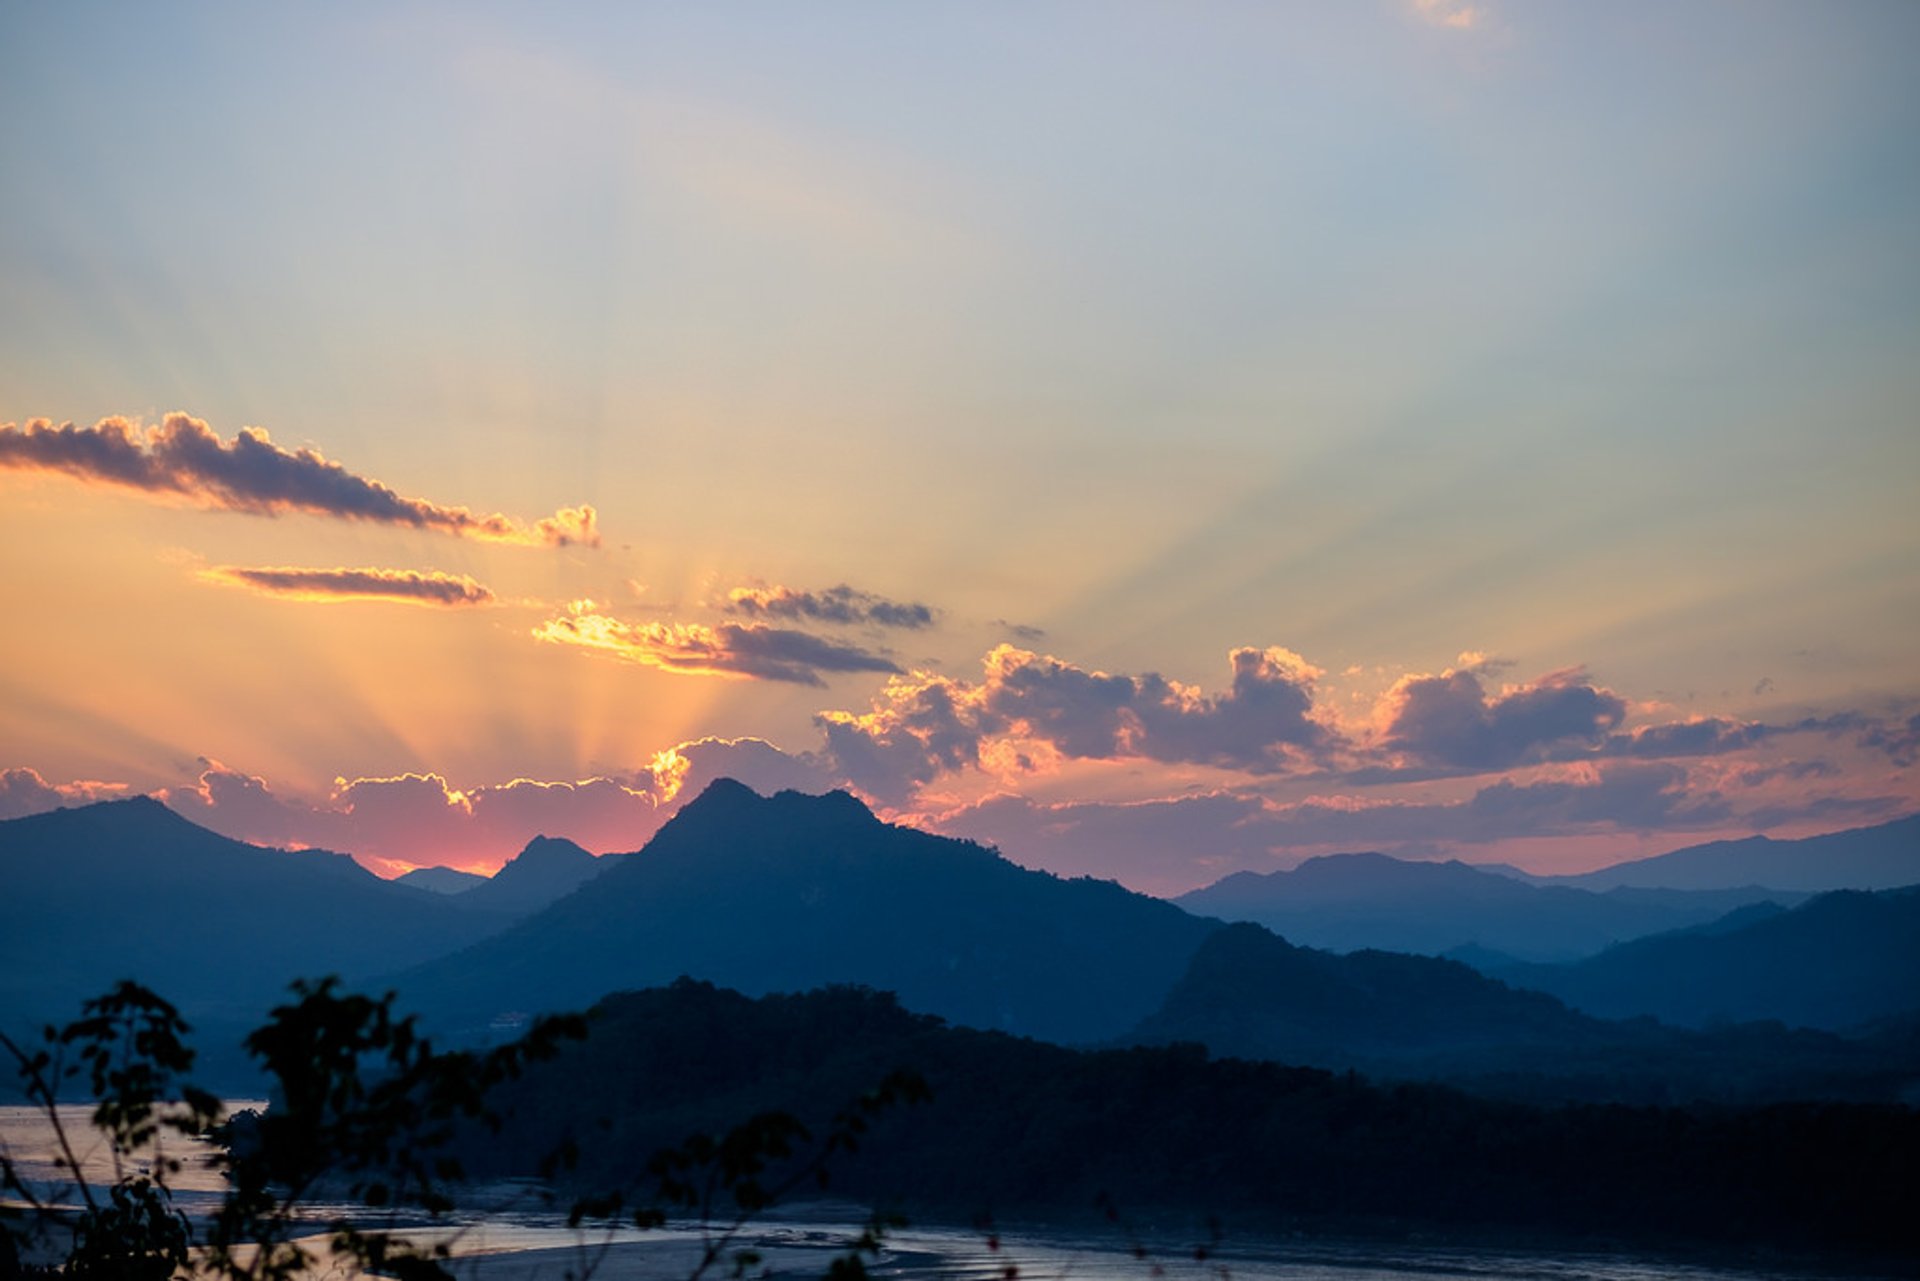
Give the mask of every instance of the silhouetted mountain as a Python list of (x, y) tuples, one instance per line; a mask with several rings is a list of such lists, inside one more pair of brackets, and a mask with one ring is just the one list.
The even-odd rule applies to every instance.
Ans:
[(538, 836), (489, 878), (460, 897), (461, 905), (519, 917), (528, 915), (571, 893), (599, 875), (610, 865), (570, 840)]
[(1221, 1054), (1336, 1067), (1431, 1055), (1463, 1047), (1509, 1046), (1542, 1040), (1560, 1046), (1599, 1043), (1607, 1032), (1598, 1022), (1541, 993), (1514, 990), (1454, 961), (1377, 951), (1340, 954), (1295, 945), (1257, 925), (1244, 923), (1222, 928), (1206, 940), (1162, 1006), (1129, 1038), (1146, 1044), (1196, 1040)]
[(0, 1019), (7, 1026), (75, 1018), (79, 1003), (125, 977), (147, 984), (195, 1019), (257, 1020), (293, 977), (338, 974), (354, 976), (395, 969), (465, 945), (496, 924), (491, 918), (460, 911), (442, 897), (379, 879), (344, 855), (314, 850), (287, 851), (242, 844), (198, 826), (144, 796), (0, 822)]
[(1818, 893), (1842, 889), (1878, 890), (1920, 884), (1920, 813), (1881, 825), (1792, 840), (1775, 840), (1762, 836), (1700, 845), (1575, 876), (1532, 879), (1536, 882), (1605, 891), (1619, 885), (1694, 890), (1755, 886)]
[[(1543, 1108), (1491, 1102), (1435, 1086), (1378, 1087), (1361, 1078), (1266, 1063), (1209, 1060), (1196, 1046), (1080, 1052), (991, 1032), (946, 1027), (872, 991), (841, 989), (759, 1000), (684, 980), (669, 988), (611, 996), (597, 1009), (589, 1036), (504, 1089), (505, 1129), (474, 1137), (467, 1168), (488, 1175), (530, 1174), (563, 1138), (578, 1146), (569, 1179), (582, 1192), (633, 1186), (654, 1150), (778, 1109), (825, 1133), (830, 1118), (898, 1067), (918, 1069), (932, 1092), (929, 1103), (892, 1108), (831, 1164), (831, 1191), (928, 1218), (992, 1215), (1100, 1222), (1101, 1197), (1137, 1222), (1216, 1223), (1234, 1241), (1250, 1230), (1331, 1227), (1343, 1232), (1524, 1233), (1535, 1240), (1595, 1236), (1607, 1247), (1685, 1243), (1816, 1251), (1824, 1262), (1870, 1254), (1916, 1257), (1910, 1157), (1920, 1139), (1920, 1115), (1900, 1106), (1796, 1105), (1759, 1109)], [(1019, 1267), (1018, 1254), (993, 1258), (993, 1275)]]
[(1552, 993), (1580, 1009), (1611, 1017), (1648, 1015), (1675, 1023), (1701, 1025), (1724, 1021), (1775, 1020), (1791, 1025), (1839, 1030), (1920, 1008), (1920, 887), (1878, 893), (1843, 891), (1822, 895), (1786, 912), (1745, 909), (1709, 926), (1637, 940), (1570, 966), (1523, 965), (1494, 970), (1501, 978)]
[(1438, 955), (1472, 944), (1531, 960), (1573, 960), (1625, 940), (1708, 920), (1769, 893), (1758, 889), (1691, 893), (1641, 891), (1637, 897), (1616, 897), (1568, 887), (1540, 887), (1458, 862), (1405, 861), (1374, 852), (1310, 858), (1292, 870), (1261, 874), (1241, 872), (1173, 900), (1190, 911), (1227, 920), (1256, 922), (1304, 945), (1341, 951), (1369, 948)]
[(394, 879), (395, 883), (449, 896), (458, 895), (485, 883), (489, 879), (483, 875), (443, 866), (415, 868)]
[(1365, 1072), (1386, 1077), (1443, 1080), (1484, 1093), (1532, 1100), (1657, 1103), (1703, 1100), (1743, 1103), (1812, 1097), (1896, 1101), (1910, 1096), (1920, 1078), (1920, 1043), (1895, 1031), (1870, 1041), (1761, 1024), (1698, 1033), (1645, 1020), (1611, 1021), (1570, 1009), (1549, 994), (1509, 987), (1455, 961), (1374, 951), (1338, 954), (1295, 946), (1256, 925), (1236, 923), (1208, 937), (1160, 1010), (1140, 1024), (1128, 1043), (1200, 1043), (1216, 1054)]
[(609, 991), (660, 984), (685, 973), (753, 993), (853, 982), (897, 992), (906, 1005), (974, 1026), (1003, 1028), (1068, 1042), (1117, 1036), (1157, 1006), (1205, 935), (1219, 926), (1108, 882), (1062, 879), (1018, 867), (979, 845), (883, 824), (851, 795), (784, 792), (765, 799), (733, 780), (720, 780), (683, 808), (640, 852), (625, 856), (591, 885), (467, 951), (399, 976), (403, 1001), (462, 1024), (484, 1023), (495, 1014), (583, 1007)]

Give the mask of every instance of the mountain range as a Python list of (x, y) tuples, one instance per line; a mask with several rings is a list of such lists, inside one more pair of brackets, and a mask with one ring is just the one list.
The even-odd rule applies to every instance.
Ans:
[(1714, 920), (1733, 910), (1763, 901), (1791, 906), (1807, 894), (1755, 886), (1688, 890), (1616, 888), (1603, 892), (1567, 885), (1530, 883), (1458, 862), (1409, 861), (1374, 852), (1312, 857), (1293, 869), (1266, 873), (1241, 872), (1172, 900), (1190, 911), (1227, 920), (1257, 922), (1297, 943), (1340, 951), (1368, 948), (1439, 955), (1472, 946), (1527, 961), (1567, 961), (1590, 955), (1619, 942)]
[(317, 850), (265, 850), (212, 833), (142, 796), (0, 822), (0, 1015), (12, 1025), (70, 1018), (80, 1002), (125, 976), (137, 979), (172, 999), (193, 1020), (257, 1019), (293, 976), (331, 973), (359, 979), (446, 953), (500, 928), (498, 919), (460, 910), (439, 896), (377, 878), (345, 855)]
[(1879, 892), (1839, 891), (1818, 896), (1791, 910), (1750, 908), (1705, 926), (1633, 940), (1571, 965), (1483, 965), (1486, 972), (1509, 982), (1551, 993), (1580, 1010), (1611, 1018), (1649, 1015), (1671, 1023), (1696, 1026), (1756, 1020), (1776, 1020), (1798, 1026), (1841, 1030), (1920, 1008), (1920, 887)]
[(1602, 891), (1626, 886), (1680, 890), (1725, 889), (1757, 885), (1779, 890), (1815, 893), (1844, 889), (1877, 890), (1920, 884), (1920, 813), (1879, 825), (1790, 840), (1777, 840), (1764, 836), (1708, 843), (1571, 876), (1526, 877), (1533, 882)]
[[(1553, 984), (1482, 961), (1499, 979), (1446, 959), (1362, 949), (1346, 956), (1297, 944), (1254, 924), (1228, 926), (1110, 883), (1024, 870), (983, 846), (883, 823), (849, 794), (764, 796), (723, 779), (689, 803), (639, 852), (600, 861), (568, 842), (537, 840), (491, 882), (518, 894), (572, 888), (538, 909), (462, 905), (486, 886), (449, 896), (376, 879), (342, 855), (254, 848), (208, 833), (149, 800), (110, 802), (0, 824), (0, 1026), (71, 1016), (77, 1001), (125, 975), (142, 979), (199, 1019), (254, 1020), (291, 977), (329, 973), (388, 987), (439, 1030), (481, 1039), (533, 1012), (590, 1006), (612, 991), (658, 986), (684, 974), (756, 995), (847, 983), (896, 993), (907, 1008), (957, 1023), (1073, 1044), (1204, 1042), (1217, 1052), (1408, 1077), (1437, 1076), (1533, 1097), (1654, 1098), (1807, 1092), (1844, 1097), (1896, 1097), (1920, 1075), (1920, 1042), (1899, 1016), (1919, 1008), (1914, 965), (1896, 943), (1912, 896), (1817, 897), (1791, 910), (1756, 903), (1684, 935), (1698, 973), (1750, 981), (1746, 996), (1714, 995), (1714, 1012), (1840, 1027), (1877, 1016), (1895, 1030), (1851, 1038), (1775, 1027), (1692, 1031), (1594, 1016), (1645, 1014), (1659, 984), (1587, 1012), (1500, 979)], [(1433, 865), (1413, 873), (1485, 889), (1472, 869)], [(1328, 860), (1322, 873), (1381, 870), (1379, 859)], [(1562, 895), (1508, 881), (1529, 902), (1562, 902)], [(1791, 925), (1814, 941), (1791, 943), (1758, 931)], [(1774, 968), (1751, 959), (1771, 949), (1782, 961)], [(1564, 987), (1569, 1001), (1598, 999)]]
[(719, 780), (683, 808), (642, 851), (626, 856), (582, 889), (488, 940), (393, 977), (404, 1001), (454, 1026), (471, 1026), (504, 1014), (588, 1005), (610, 990), (653, 986), (687, 974), (755, 995), (841, 982), (894, 991), (908, 1007), (964, 1023), (1072, 1043), (1117, 1037), (1155, 1008), (1215, 923), (1105, 881), (1063, 879), (1018, 867), (979, 845), (885, 824), (847, 793), (762, 797), (733, 780)]

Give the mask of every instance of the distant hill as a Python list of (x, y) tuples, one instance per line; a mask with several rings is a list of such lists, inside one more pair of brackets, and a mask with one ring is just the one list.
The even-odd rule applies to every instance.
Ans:
[(783, 792), (766, 799), (733, 780), (719, 780), (681, 810), (641, 851), (625, 856), (590, 885), (477, 946), (397, 976), (403, 1000), (459, 1025), (484, 1024), (498, 1014), (583, 1007), (609, 991), (656, 985), (686, 974), (756, 994), (839, 982), (895, 991), (909, 1007), (969, 1024), (1078, 1043), (1119, 1035), (1155, 1009), (1204, 937), (1219, 926), (1109, 882), (1064, 879), (1018, 867), (981, 846), (882, 823), (851, 795)]
[(461, 894), (486, 882), (488, 878), (484, 875), (443, 866), (433, 866), (414, 869), (393, 879), (396, 883), (431, 892), (451, 896)]
[(1375, 951), (1340, 954), (1298, 947), (1254, 924), (1235, 924), (1205, 941), (1164, 1005), (1124, 1040), (1141, 1044), (1199, 1043), (1218, 1055), (1360, 1071), (1389, 1078), (1442, 1080), (1496, 1096), (1551, 1101), (1677, 1103), (1701, 1100), (1736, 1103), (1812, 1097), (1891, 1101), (1909, 1098), (1920, 1083), (1920, 1044), (1896, 1021), (1872, 1039), (1849, 1039), (1818, 1031), (1794, 1031), (1767, 1024), (1695, 1032), (1645, 1020), (1615, 1021), (1576, 1011), (1549, 994), (1507, 986), (1454, 961)]
[(198, 826), (143, 796), (0, 822), (0, 1021), (9, 1026), (77, 1017), (79, 1002), (125, 977), (148, 984), (194, 1019), (257, 1020), (293, 977), (336, 974), (355, 978), (398, 968), (466, 945), (498, 924), (493, 918), (459, 910), (443, 897), (375, 877), (343, 854), (269, 849), (233, 841)]
[(1533, 879), (1538, 883), (1601, 890), (1624, 886), (1695, 890), (1759, 885), (1777, 889), (1817, 893), (1843, 889), (1880, 890), (1920, 884), (1920, 813), (1888, 823), (1795, 840), (1774, 840), (1763, 836), (1699, 845), (1574, 876)]
[(1141, 1024), (1130, 1039), (1145, 1043), (1196, 1041), (1221, 1054), (1305, 1064), (1345, 1067), (1468, 1046), (1508, 1045), (1541, 1039), (1559, 1045), (1596, 1044), (1606, 1033), (1596, 1020), (1573, 1011), (1549, 995), (1512, 989), (1457, 962), (1377, 951), (1342, 954), (1297, 946), (1257, 925), (1238, 923), (1210, 936), (1159, 1010)]
[(1528, 960), (1574, 960), (1629, 939), (1710, 920), (1736, 907), (1771, 898), (1795, 902), (1802, 896), (1753, 888), (1706, 891), (1621, 891), (1605, 894), (1574, 887), (1534, 885), (1459, 862), (1406, 861), (1375, 852), (1312, 857), (1294, 869), (1263, 874), (1242, 872), (1172, 900), (1188, 910), (1225, 920), (1256, 922), (1302, 945), (1344, 951), (1369, 948), (1437, 955), (1473, 946)]
[(491, 877), (460, 896), (461, 906), (501, 913), (516, 918), (530, 914), (571, 893), (601, 874), (610, 864), (570, 840), (538, 836)]
[(1920, 1009), (1920, 889), (1879, 892), (1840, 891), (1816, 897), (1789, 911), (1743, 910), (1709, 926), (1636, 940), (1570, 966), (1529, 965), (1494, 968), (1499, 977), (1553, 994), (1584, 1011), (1615, 1018), (1647, 1015), (1671, 1022), (1698, 1026), (1722, 1021), (1775, 1020), (1791, 1025), (1839, 1030)]

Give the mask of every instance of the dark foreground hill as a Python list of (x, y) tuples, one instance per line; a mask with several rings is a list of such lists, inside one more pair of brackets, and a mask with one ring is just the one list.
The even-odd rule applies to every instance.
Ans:
[(583, 888), (498, 936), (398, 977), (403, 1003), (448, 1026), (474, 1027), (506, 1014), (583, 1008), (609, 991), (656, 985), (686, 973), (755, 994), (835, 983), (858, 983), (896, 992), (907, 1005), (963, 1023), (1077, 1043), (1116, 1037), (1154, 1010), (1206, 935), (1219, 926), (1109, 882), (1063, 879), (1018, 867), (981, 846), (882, 823), (848, 794), (761, 796), (733, 780), (719, 780), (683, 809), (639, 853), (627, 855)]
[(1102, 1197), (1133, 1215), (1194, 1224), (1218, 1215), (1228, 1234), (1302, 1226), (1473, 1234), (1522, 1233), (1600, 1241), (1803, 1250), (1834, 1257), (1920, 1258), (1920, 1222), (1911, 1217), (1910, 1192), (1920, 1174), (1920, 1115), (1904, 1107), (1796, 1104), (1753, 1109), (1585, 1107), (1547, 1109), (1485, 1101), (1439, 1086), (1377, 1087), (1356, 1076), (1240, 1061), (1212, 1061), (1196, 1046), (1087, 1052), (940, 1024), (871, 991), (845, 989), (754, 1000), (686, 980), (669, 988), (610, 997), (597, 1009), (588, 1038), (508, 1088), (506, 1130), (477, 1144), (471, 1158), (486, 1174), (528, 1173), (562, 1139), (578, 1145), (575, 1185), (601, 1191), (639, 1177), (648, 1153), (768, 1109), (788, 1110), (816, 1126), (896, 1068), (917, 1068), (932, 1089), (932, 1102), (884, 1115), (857, 1152), (835, 1163), (831, 1193), (877, 1201), (922, 1217), (1091, 1218)]
[(340, 853), (267, 849), (233, 841), (197, 826), (149, 798), (136, 798), (0, 821), (0, 1027), (72, 1019), (80, 1001), (97, 995), (119, 978), (134, 978), (163, 993), (194, 1020), (255, 1022), (294, 977), (336, 973), (354, 978), (397, 968), (465, 945), (501, 924), (491, 916), (460, 911), (440, 896), (383, 881)]
[(1490, 972), (1508, 981), (1550, 992), (1579, 1009), (1610, 1018), (1649, 1016), (1673, 1023), (1701, 1026), (1732, 1021), (1774, 1020), (1791, 1025), (1840, 1030), (1920, 1009), (1920, 887), (1875, 893), (1843, 891), (1818, 896), (1787, 912), (1742, 912), (1709, 928), (1675, 932), (1629, 942), (1575, 964), (1492, 967)]

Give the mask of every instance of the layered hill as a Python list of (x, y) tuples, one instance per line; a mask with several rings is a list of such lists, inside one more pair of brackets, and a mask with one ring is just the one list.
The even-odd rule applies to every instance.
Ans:
[(1920, 813), (1884, 824), (1792, 840), (1776, 840), (1763, 836), (1704, 844), (1569, 877), (1533, 878), (1535, 882), (1601, 890), (1624, 886), (1695, 890), (1760, 885), (1775, 889), (1818, 893), (1844, 889), (1878, 890), (1920, 884)]
[(1550, 992), (1582, 1010), (1612, 1018), (1649, 1016), (1673, 1023), (1700, 1026), (1724, 1022), (1775, 1020), (1791, 1025), (1838, 1030), (1920, 1010), (1920, 887), (1878, 893), (1841, 891), (1816, 897), (1789, 911), (1746, 910), (1708, 926), (1624, 943), (1577, 964), (1494, 967), (1489, 971), (1511, 982)]
[(848, 794), (761, 796), (733, 780), (719, 780), (681, 810), (640, 852), (625, 856), (582, 889), (469, 950), (397, 976), (403, 1000), (455, 1025), (472, 1027), (509, 1013), (585, 1007), (609, 991), (658, 985), (687, 974), (756, 995), (846, 982), (892, 991), (909, 1007), (978, 1027), (998, 1028), (1070, 1043), (1116, 1037), (1155, 1009), (1215, 923), (1105, 881), (1063, 879), (1020, 868), (981, 846), (882, 823)]
[(1189, 911), (1230, 921), (1255, 921), (1299, 944), (1342, 951), (1368, 948), (1438, 955), (1473, 946), (1527, 961), (1573, 961), (1623, 941), (1711, 920), (1733, 909), (1762, 901), (1798, 902), (1803, 895), (1751, 887), (1720, 890), (1674, 891), (1618, 889), (1606, 894), (1573, 887), (1536, 885), (1459, 862), (1408, 861), (1377, 853), (1354, 853), (1310, 858), (1294, 869), (1269, 873), (1241, 872), (1172, 900)]
[(166, 996), (194, 1019), (257, 1019), (294, 978), (336, 974), (359, 979), (463, 947), (501, 923), (489, 916), (459, 910), (438, 895), (381, 880), (342, 854), (262, 848), (218, 836), (145, 797), (106, 802), (0, 822), (0, 1017), (10, 1026), (74, 1018), (80, 1002), (123, 978), (134, 978)]

